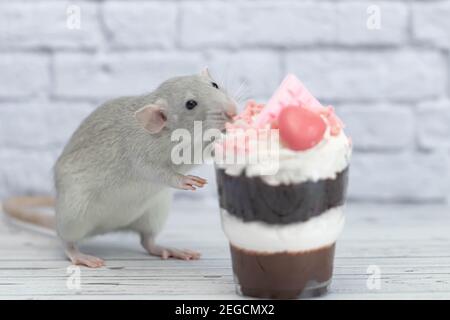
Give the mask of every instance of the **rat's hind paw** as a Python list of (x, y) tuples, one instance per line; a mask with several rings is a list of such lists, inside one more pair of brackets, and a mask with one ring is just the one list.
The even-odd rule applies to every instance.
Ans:
[(166, 248), (166, 247), (155, 246), (151, 248), (153, 250), (148, 250), (150, 254), (158, 256), (165, 260), (169, 258), (175, 258), (183, 260), (198, 260), (200, 257), (200, 253), (191, 250), (185, 249)]
[(81, 265), (86, 266), (92, 268), (98, 268), (104, 266), (105, 264), (104, 260), (94, 256), (84, 254), (80, 252), (76, 254), (69, 257), (72, 263), (76, 265)]
[(68, 243), (67, 242), (65, 251), (68, 258), (71, 260), (72, 264), (77, 265), (81, 265), (86, 266), (92, 268), (98, 268), (104, 266), (105, 264), (104, 260), (101, 259), (97, 257), (81, 253), (76, 246), (72, 243)]
[(182, 177), (180, 189), (196, 191), (196, 187), (202, 188), (207, 182), (208, 181), (204, 179), (196, 176), (189, 175)]
[(141, 234), (141, 243), (148, 253), (152, 255), (159, 256), (164, 260), (172, 257), (175, 258), (185, 260), (196, 260), (200, 258), (200, 253), (191, 250), (185, 249), (178, 249), (167, 247), (160, 246), (155, 243), (154, 239), (151, 235)]

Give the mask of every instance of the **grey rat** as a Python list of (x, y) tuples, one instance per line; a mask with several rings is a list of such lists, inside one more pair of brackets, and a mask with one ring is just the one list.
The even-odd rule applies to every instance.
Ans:
[[(162, 247), (155, 243), (155, 238), (162, 228), (169, 212), (171, 201), (171, 188), (190, 190), (203, 186), (207, 181), (202, 178), (186, 174), (194, 165), (174, 165), (171, 160), (171, 150), (174, 143), (170, 137), (173, 129), (184, 128), (193, 134), (194, 121), (202, 121), (207, 128), (223, 129), (226, 121), (236, 114), (236, 103), (213, 81), (206, 68), (201, 74), (171, 78), (163, 83), (153, 92), (139, 96), (118, 98), (104, 103), (85, 119), (74, 133), (54, 166), (56, 200), (45, 197), (18, 197), (7, 200), (3, 206), (5, 212), (19, 219), (49, 228), (55, 228), (65, 247), (65, 252), (73, 264), (97, 267), (104, 265), (104, 260), (80, 252), (76, 246), (79, 241), (88, 237), (117, 230), (132, 230), (140, 233), (141, 243), (149, 254), (160, 256), (165, 259), (172, 257), (183, 259), (199, 259), (199, 252)], [(56, 206), (54, 218), (24, 209), (28, 206), (52, 205)]]

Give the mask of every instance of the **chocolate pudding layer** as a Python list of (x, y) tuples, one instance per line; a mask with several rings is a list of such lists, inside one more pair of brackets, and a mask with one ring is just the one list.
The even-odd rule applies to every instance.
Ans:
[(301, 296), (317, 296), (322, 294), (327, 291), (327, 286), (331, 280), (333, 268), (333, 263), (335, 244), (314, 250), (301, 252), (266, 253), (247, 251), (230, 245), (232, 260), (232, 264), (236, 282), (241, 294), (254, 297), (263, 298), (288, 299), (297, 298)]
[(237, 216), (245, 222), (256, 221), (262, 221), (271, 224), (287, 224), (295, 222), (303, 222), (332, 208), (343, 205), (347, 187), (349, 166), (337, 174), (335, 179), (328, 179), (283, 185), (273, 186), (266, 183), (259, 177), (247, 177), (244, 171), (241, 175), (235, 176), (226, 174), (224, 169), (217, 168), (216, 173), (220, 207), (233, 215)]

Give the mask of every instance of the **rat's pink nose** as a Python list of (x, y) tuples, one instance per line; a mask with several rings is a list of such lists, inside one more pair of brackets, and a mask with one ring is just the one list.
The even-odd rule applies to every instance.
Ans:
[(235, 104), (231, 104), (226, 108), (225, 113), (229, 118), (231, 118), (235, 116), (236, 116), (237, 112), (237, 109)]

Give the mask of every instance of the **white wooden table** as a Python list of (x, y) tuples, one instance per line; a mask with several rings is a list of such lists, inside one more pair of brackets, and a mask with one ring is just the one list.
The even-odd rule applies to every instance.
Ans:
[[(160, 243), (202, 251), (202, 259), (197, 261), (162, 260), (147, 255), (140, 247), (137, 236), (130, 233), (107, 235), (88, 240), (81, 246), (85, 251), (106, 259), (106, 267), (99, 269), (81, 268), (81, 290), (69, 289), (66, 284), (68, 276), (67, 270), (68, 264), (56, 238), (29, 231), (12, 224), (2, 214), (0, 221), (0, 299), (106, 299), (235, 299), (240, 297), (235, 295), (227, 242), (221, 230), (217, 204), (210, 202), (190, 202), (179, 200), (175, 204), (167, 227), (160, 238)], [(372, 206), (348, 205), (346, 226), (337, 246), (333, 281), (329, 293), (323, 299), (351, 299), (355, 298), (374, 299), (450, 299), (450, 209), (446, 207), (426, 206)], [(376, 270), (381, 272), (378, 289), (375, 275)]]

